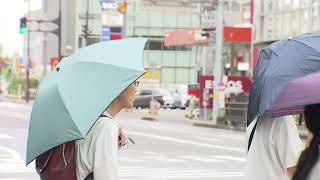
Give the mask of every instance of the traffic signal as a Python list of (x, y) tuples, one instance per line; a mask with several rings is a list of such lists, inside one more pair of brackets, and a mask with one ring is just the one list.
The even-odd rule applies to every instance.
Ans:
[(28, 33), (27, 22), (27, 18), (26, 17), (22, 17), (21, 19), (20, 17), (20, 34), (23, 34), (24, 35)]

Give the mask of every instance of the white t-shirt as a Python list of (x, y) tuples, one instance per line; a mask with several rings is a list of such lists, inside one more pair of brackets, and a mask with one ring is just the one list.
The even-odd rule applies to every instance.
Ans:
[(299, 157), (303, 149), (303, 146), (299, 134), (297, 127), (292, 116), (285, 116), (272, 119), (265, 119), (261, 118), (258, 122), (251, 145), (250, 149), (247, 156), (247, 161), (245, 169), (245, 180), (288, 180), (290, 179), (287, 174), (287, 169), (296, 165), (299, 159)]
[(85, 138), (86, 139), (76, 141), (77, 155), (76, 159), (77, 171), (77, 180), (84, 180), (90, 172), (94, 172), (94, 180), (119, 180), (118, 161), (118, 125), (116, 121), (111, 118), (111, 116), (106, 113), (104, 113), (107, 117), (100, 117), (91, 129)]

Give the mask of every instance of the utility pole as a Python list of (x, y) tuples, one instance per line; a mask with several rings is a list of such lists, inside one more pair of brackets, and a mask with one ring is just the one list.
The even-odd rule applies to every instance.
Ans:
[(48, 43), (47, 36), (47, 32), (43, 32), (43, 76), (44, 78), (47, 73), (48, 55), (47, 54), (47, 41)]
[(217, 123), (217, 119), (219, 111), (219, 83), (222, 82), (223, 67), (222, 66), (222, 56), (223, 36), (223, 22), (224, 4), (224, 0), (218, 0), (218, 5), (216, 17), (216, 27), (215, 46), (214, 50), (215, 54), (215, 59), (213, 73), (214, 77), (213, 86), (214, 95), (213, 96), (213, 102), (212, 123), (215, 124)]
[(250, 17), (251, 31), (251, 35), (250, 52), (250, 60), (251, 60), (250, 64), (250, 68), (251, 70), (250, 75), (253, 76), (254, 60), (254, 35), (255, 31), (254, 22), (254, 0), (250, 0)]
[[(25, 89), (25, 100), (27, 104), (29, 101), (29, 87), (30, 83), (29, 76), (30, 60), (30, 32), (28, 29), (27, 40), (27, 60), (25, 70), (26, 68), (26, 72)], [(25, 0), (25, 3), (28, 3), (27, 12), (27, 18), (30, 18), (30, 0)]]
[(61, 37), (62, 23), (61, 18), (62, 20), (62, 2), (63, 1), (59, 0), (59, 13), (58, 22), (59, 28), (57, 33), (58, 35), (58, 51), (59, 63), (62, 59), (61, 50)]
[(87, 0), (86, 15), (85, 19), (85, 23), (86, 24), (82, 25), (82, 27), (83, 36), (85, 40), (85, 46), (86, 46), (90, 43), (88, 42), (89, 40), (89, 0)]

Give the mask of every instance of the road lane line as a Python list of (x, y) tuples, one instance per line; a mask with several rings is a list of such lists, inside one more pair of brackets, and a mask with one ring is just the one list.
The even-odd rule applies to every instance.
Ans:
[(156, 135), (148, 133), (132, 132), (131, 132), (127, 134), (130, 134), (140, 136), (148, 138), (152, 138), (157, 139), (174, 142), (183, 144), (187, 144), (196, 146), (200, 146), (217, 149), (224, 150), (232, 151), (235, 152), (239, 152), (243, 153), (244, 151), (243, 149), (239, 148), (233, 148), (217, 145), (202, 143), (187, 140), (183, 140), (175, 138), (164, 136)]

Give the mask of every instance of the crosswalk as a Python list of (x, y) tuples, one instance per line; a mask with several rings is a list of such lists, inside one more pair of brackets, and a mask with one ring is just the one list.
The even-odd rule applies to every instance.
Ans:
[[(243, 144), (244, 140), (244, 135), (236, 132), (225, 132), (217, 130), (213, 132), (199, 128), (161, 123), (152, 123), (131, 119), (127, 123), (128, 135), (136, 140), (137, 145), (130, 145), (123, 148), (119, 151), (119, 171), (121, 180), (237, 180), (242, 179), (245, 160), (243, 148), (237, 144)], [(0, 102), (0, 119), (7, 119), (17, 124), (19, 128), (15, 128), (10, 130), (4, 126), (0, 132), (0, 180), (39, 180), (34, 163), (26, 167), (24, 159), (25, 144), (28, 129), (26, 125), (32, 108), (31, 105)]]
[(121, 167), (120, 170), (120, 175), (121, 179), (136, 180), (140, 179), (151, 180), (184, 179), (203, 180), (208, 179), (212, 179), (235, 178), (239, 179), (239, 178), (243, 177), (243, 172), (220, 172), (212, 170), (194, 169), (184, 169), (164, 168), (160, 168), (140, 167)]
[[(207, 156), (209, 157), (192, 155), (173, 155), (169, 157), (159, 153), (145, 152), (147, 153), (140, 152), (143, 156), (130, 157), (130, 153), (137, 153), (134, 150), (130, 152), (130, 151), (124, 156), (120, 155), (120, 179), (135, 180), (164, 180), (171, 179), (169, 180), (182, 179), (199, 179), (203, 180), (208, 179), (226, 179), (235, 178), (237, 179), (243, 177), (243, 172), (235, 170), (233, 171), (217, 171), (210, 167), (204, 168), (203, 167), (185, 168), (183, 164), (208, 163), (226, 163), (230, 162), (244, 163), (246, 159), (228, 156)], [(13, 151), (6, 148), (0, 148), (0, 179), (2, 174), (11, 175), (20, 175), (36, 177), (34, 162), (27, 167), (26, 168), (25, 163), (16, 153), (8, 152), (9, 151)], [(157, 166), (157, 164), (162, 164), (164, 163), (169, 167)], [(181, 165), (176, 166), (177, 163)], [(153, 165), (150, 165), (151, 161)], [(130, 163), (130, 165), (126, 164)]]
[[(241, 179), (244, 175), (242, 169), (216, 169), (211, 166), (220, 165), (224, 166), (230, 164), (237, 163), (244, 168), (245, 158), (231, 156), (221, 155), (208, 156), (195, 154), (191, 155), (183, 155), (171, 154), (169, 157), (163, 154), (151, 153), (136, 152), (135, 150), (128, 150), (128, 152), (122, 154), (128, 154), (125, 157), (120, 155), (120, 173), (121, 179), (134, 180), (173, 180), (184, 179), (197, 180), (199, 179), (204, 180), (208, 179), (213, 180), (220, 180), (227, 179), (225, 180)], [(162, 166), (163, 163), (167, 166)]]

